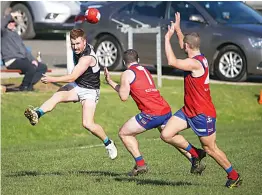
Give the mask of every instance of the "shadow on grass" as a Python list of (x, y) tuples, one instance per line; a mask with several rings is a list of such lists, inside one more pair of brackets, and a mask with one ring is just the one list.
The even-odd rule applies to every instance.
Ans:
[(124, 174), (117, 173), (106, 171), (88, 171), (82, 170), (80, 171), (75, 171), (61, 172), (45, 172), (47, 173), (36, 171), (21, 171), (12, 173), (8, 175), (5, 176), (8, 177), (15, 177), (32, 176), (39, 176), (60, 175), (75, 174), (77, 175), (82, 174), (94, 176), (109, 176), (113, 177), (126, 175)]
[(44, 173), (36, 171), (19, 171), (21, 172), (16, 172), (5, 176), (8, 177), (16, 177), (31, 176), (38, 176), (53, 175), (64, 175), (64, 174), (60, 172), (56, 172)]
[(123, 181), (128, 182), (136, 182), (137, 185), (149, 185), (166, 186), (189, 186), (193, 185), (195, 186), (200, 184), (194, 184), (190, 182), (186, 182), (178, 181), (179, 182), (169, 181), (158, 180), (146, 179), (130, 178), (115, 178), (116, 181), (123, 182)]
[[(196, 186), (200, 184), (194, 184), (190, 182), (186, 182), (180, 181), (176, 182), (172, 181), (168, 181), (149, 179), (131, 178), (125, 175), (127, 174), (125, 173), (118, 173), (107, 171), (88, 171), (83, 170), (79, 171), (71, 171), (63, 173), (61, 172), (47, 172), (45, 173), (37, 171), (24, 171), (16, 172), (5, 176), (8, 177), (15, 177), (34, 176), (32, 177), (39, 176), (61, 176), (69, 174), (74, 174), (79, 175), (84, 174), (82, 175), (98, 176), (102, 176), (115, 177), (113, 178), (115, 181), (122, 182), (136, 182), (137, 185), (147, 185), (166, 186), (192, 186), (192, 185)], [(125, 176), (127, 177), (118, 177), (120, 176)]]
[(260, 94), (256, 94), (253, 96), (255, 96), (258, 102), (259, 102), (260, 98), (261, 98), (262, 98), (262, 97), (260, 97)]
[(108, 171), (88, 171), (82, 170), (84, 171), (72, 171), (68, 173), (73, 174), (85, 174), (93, 176), (108, 176), (113, 177), (126, 175), (124, 173), (120, 174), (122, 173), (116, 173)]

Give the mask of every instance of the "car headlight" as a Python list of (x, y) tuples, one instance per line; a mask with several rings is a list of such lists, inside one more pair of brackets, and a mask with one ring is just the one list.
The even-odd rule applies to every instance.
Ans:
[(262, 38), (249, 38), (249, 41), (252, 47), (255, 48), (262, 48)]

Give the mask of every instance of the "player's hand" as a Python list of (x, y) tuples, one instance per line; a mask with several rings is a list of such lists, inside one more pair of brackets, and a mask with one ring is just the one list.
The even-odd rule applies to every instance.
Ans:
[(180, 13), (178, 12), (175, 13), (175, 17), (174, 30), (176, 31), (180, 30)]
[(104, 71), (105, 79), (108, 84), (111, 80), (111, 78), (108, 70), (105, 66)]
[(38, 61), (34, 60), (33, 59), (32, 64), (34, 64), (37, 68), (38, 64)]
[(175, 31), (174, 24), (173, 20), (172, 22), (171, 20), (171, 25), (168, 25), (168, 30), (165, 36), (166, 39), (170, 40)]
[(168, 32), (167, 32), (165, 37), (169, 39), (170, 39), (176, 30), (177, 32), (181, 31), (180, 26), (180, 14), (181, 13), (177, 12), (175, 14), (175, 22), (171, 21), (171, 25), (168, 25)]
[(44, 73), (42, 79), (41, 77), (41, 82), (45, 84), (55, 82), (55, 77), (48, 76), (45, 74)]

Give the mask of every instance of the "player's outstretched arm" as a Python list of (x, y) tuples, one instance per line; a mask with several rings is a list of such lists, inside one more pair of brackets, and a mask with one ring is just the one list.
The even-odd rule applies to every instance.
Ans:
[[(180, 29), (180, 18), (179, 14), (176, 13), (176, 22), (171, 21), (171, 25), (168, 26), (168, 30), (165, 36), (165, 51), (168, 63), (168, 65), (172, 66), (181, 70), (187, 71), (191, 71), (199, 69), (200, 65), (199, 64), (196, 60), (188, 58), (183, 60), (179, 59), (177, 59), (175, 55), (171, 45), (170, 40), (174, 33), (174, 32), (178, 30), (179, 31), (182, 33)], [(181, 35), (179, 35), (181, 40), (183, 41), (182, 38), (183, 34)]]
[(175, 24), (172, 20), (171, 22), (171, 25), (168, 25), (168, 30), (165, 36), (165, 51), (168, 62), (168, 66), (169, 65), (176, 67), (177, 59), (174, 53), (171, 45), (170, 40), (174, 33), (175, 29)]
[(119, 91), (120, 85), (112, 80), (109, 73), (108, 69), (105, 67), (104, 70), (105, 79), (108, 84), (117, 92), (119, 93)]
[(44, 74), (42, 78), (41, 79), (42, 82), (46, 84), (46, 83), (57, 82), (73, 82), (84, 73), (91, 64), (94, 63), (94, 57), (90, 56), (83, 56), (85, 57), (81, 57), (78, 63), (73, 70), (71, 74), (66, 75), (57, 77), (54, 77), (48, 76)]
[(105, 79), (110, 86), (117, 92), (118, 92), (119, 96), (122, 101), (126, 101), (128, 99), (130, 92), (130, 86), (129, 77), (130, 71), (124, 71), (121, 76), (121, 81), (120, 85), (115, 82), (112, 80), (108, 71), (107, 68), (104, 69)]
[(180, 14), (181, 13), (177, 12), (175, 14), (175, 21), (176, 21), (174, 25), (175, 30), (177, 35), (180, 47), (182, 49), (184, 48), (184, 44), (183, 39), (184, 41), (184, 36), (181, 30), (180, 25)]

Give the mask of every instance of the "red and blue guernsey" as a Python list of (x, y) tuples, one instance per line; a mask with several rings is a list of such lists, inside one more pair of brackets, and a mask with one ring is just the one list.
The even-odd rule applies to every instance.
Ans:
[(130, 94), (132, 98), (133, 98), (137, 105), (139, 110), (144, 113), (156, 116), (161, 116), (171, 112), (171, 109), (169, 105), (160, 94), (160, 93), (156, 88), (152, 77), (150, 73), (147, 69), (140, 65), (136, 64), (137, 65), (131, 65), (128, 70), (132, 70), (135, 74), (135, 78), (130, 85)]
[(184, 74), (184, 106), (181, 110), (190, 118), (196, 116), (200, 114), (204, 114), (211, 117), (216, 118), (216, 111), (211, 98), (209, 84), (209, 71), (207, 59), (202, 55), (198, 55), (193, 58), (197, 60), (202, 64), (202, 65), (204, 69), (204, 73), (202, 76), (198, 77), (194, 77), (191, 75), (192, 71), (185, 71)]

